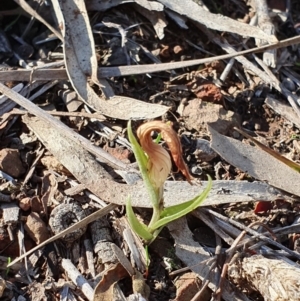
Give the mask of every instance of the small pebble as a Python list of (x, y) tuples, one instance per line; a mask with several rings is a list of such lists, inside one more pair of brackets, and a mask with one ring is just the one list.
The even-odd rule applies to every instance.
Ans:
[(191, 173), (197, 175), (201, 175), (202, 173), (203, 172), (201, 167), (197, 165), (194, 165), (191, 169)]
[(254, 127), (256, 131), (257, 130), (260, 130), (261, 129), (261, 125), (259, 123), (255, 123)]
[(204, 161), (208, 162), (214, 159), (217, 155), (217, 153), (211, 148), (210, 143), (210, 142), (204, 139), (197, 139), (196, 144), (196, 150), (194, 153), (196, 156), (196, 158), (202, 160), (200, 161)]
[(232, 137), (236, 139), (239, 139), (240, 138), (240, 134), (236, 131), (233, 131), (232, 133)]
[(288, 89), (288, 90), (292, 92), (296, 90), (296, 87), (294, 82), (289, 78), (285, 78), (282, 82), (283, 86)]

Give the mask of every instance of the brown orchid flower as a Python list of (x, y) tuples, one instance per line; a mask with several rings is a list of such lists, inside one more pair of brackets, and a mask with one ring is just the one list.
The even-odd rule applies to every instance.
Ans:
[(149, 158), (147, 166), (151, 180), (156, 187), (162, 187), (169, 174), (171, 170), (171, 162), (169, 154), (162, 146), (152, 141), (151, 132), (153, 131), (157, 131), (161, 133), (162, 137), (167, 144), (171, 153), (173, 159), (176, 165), (190, 183), (192, 178), (184, 161), (182, 157), (182, 148), (180, 140), (176, 133), (170, 125), (160, 121), (152, 121), (141, 125), (137, 131), (137, 135), (139, 139), (141, 146)]

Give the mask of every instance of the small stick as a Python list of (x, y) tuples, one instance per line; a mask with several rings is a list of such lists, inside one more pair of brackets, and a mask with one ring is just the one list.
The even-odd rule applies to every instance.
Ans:
[(93, 276), (91, 277), (95, 277), (96, 275), (94, 263), (93, 250), (92, 243), (90, 239), (85, 239), (84, 242), (84, 246), (85, 246), (87, 262), (90, 274)]
[[(274, 229), (273, 232), (282, 235), (286, 235), (291, 233), (298, 232), (300, 231), (300, 224), (295, 224), (293, 225), (292, 225), (277, 229)], [(207, 265), (214, 261), (216, 257), (216, 256), (213, 257), (200, 262), (196, 265), (185, 267), (174, 271), (170, 273), (169, 272), (169, 276), (174, 276), (187, 271), (194, 267), (198, 265), (207, 264)], [(228, 249), (225, 252), (225, 254), (229, 254), (229, 252), (232, 252), (256, 240), (260, 234), (258, 234), (254, 236), (243, 240), (237, 246), (233, 246), (233, 245)], [(255, 249), (256, 249), (263, 244), (263, 242), (259, 242), (259, 243), (249, 247), (250, 250)], [(263, 235), (267, 235), (269, 233), (264, 231)]]
[(93, 299), (93, 289), (83, 276), (80, 273), (76, 268), (71, 261), (71, 260), (63, 258), (62, 261), (62, 266), (70, 279), (71, 279), (87, 298), (90, 301), (94, 300)]
[(219, 301), (221, 300), (222, 290), (223, 285), (225, 280), (229, 265), (233, 256), (235, 250), (233, 249), (236, 247), (246, 234), (245, 230), (244, 232), (243, 230), (238, 237), (235, 240), (230, 249), (228, 249), (228, 255), (222, 269), (221, 275), (218, 286), (215, 293), (215, 296), (217, 299)]
[[(270, 35), (274, 35), (275, 31), (275, 27), (271, 20), (270, 15), (269, 17), (268, 6), (266, 0), (254, 0), (256, 10), (258, 19), (258, 27), (262, 29), (266, 34)], [(276, 56), (277, 52), (276, 49), (272, 49), (274, 50), (268, 50), (263, 53), (263, 60), (266, 65), (275, 68), (276, 66)], [(267, 42), (259, 39), (256, 39), (258, 47), (267, 44)]]
[[(133, 74), (137, 75), (175, 69), (188, 67), (213, 62), (219, 60), (223, 60), (248, 54), (257, 53), (272, 49), (277, 49), (300, 43), (300, 36), (290, 38), (280, 41), (277, 43), (245, 50), (212, 57), (201, 59), (167, 63), (125, 66), (111, 67), (102, 67), (98, 69), (98, 77), (103, 78), (121, 76), (128, 76)], [(47, 80), (56, 79), (60, 80), (69, 78), (65, 69), (39, 69), (34, 72), (32, 80)], [(32, 70), (9, 70), (7, 71), (0, 71), (0, 81), (12, 80), (17, 81), (29, 81)]]
[[(50, 115), (55, 116), (75, 117), (79, 117), (94, 118), (103, 121), (107, 119), (102, 115), (97, 113), (76, 112), (72, 112), (54, 111), (47, 111)], [(28, 111), (17, 109), (13, 109), (10, 113), (10, 115), (23, 115), (29, 113)]]
[(212, 210), (203, 208), (202, 210), (211, 214), (223, 220), (228, 222), (245, 231), (252, 235), (254, 235), (259, 239), (260, 239), (265, 242), (275, 246), (283, 250), (284, 250), (291, 255), (298, 259), (300, 259), (300, 254), (291, 250), (288, 248), (277, 242), (262, 234), (261, 234), (238, 222), (228, 218)]

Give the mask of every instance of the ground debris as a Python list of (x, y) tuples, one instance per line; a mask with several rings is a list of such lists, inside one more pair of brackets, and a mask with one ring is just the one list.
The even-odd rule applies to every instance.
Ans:
[[(140, 0), (84, 1), (74, 0), (30, 1), (0, 1), (0, 65), (0, 233), (0, 299), (5, 301), (54, 300), (130, 300), (147, 301), (224, 300), (229, 301), (298, 300), (299, 219), (299, 175), (300, 151), (299, 66), (300, 56), (297, 46), (299, 42), (300, 4), (296, 1), (258, 1), (235, 0), (195, 1), (161, 0), (152, 1)], [(131, 231), (124, 211), (127, 199), (130, 195), (135, 212), (147, 225), (152, 205), (134, 158), (125, 126), (132, 119), (133, 133), (147, 119), (172, 125), (181, 141), (184, 161), (194, 178), (191, 186), (174, 167), (164, 187), (164, 206), (169, 207), (194, 199), (207, 185), (207, 174), (213, 178), (213, 188), (204, 203), (189, 215), (163, 228), (156, 239), (147, 249), (144, 242)], [(253, 144), (253, 138), (295, 163), (294, 170), (262, 155)], [(153, 129), (150, 136), (165, 148), (167, 142)]]
[(207, 123), (214, 122), (217, 130), (224, 134), (225, 134), (234, 126), (239, 124), (238, 119), (238, 115), (231, 111), (227, 111), (220, 105), (212, 103), (207, 102), (197, 98), (193, 99), (188, 104), (184, 109), (182, 116), (184, 118), (186, 127), (190, 130), (194, 129), (200, 132), (206, 130)]
[(19, 151), (15, 149), (2, 149), (0, 152), (0, 166), (1, 170), (13, 177), (16, 178), (20, 177), (25, 171), (25, 169), (20, 159)]
[(261, 255), (254, 255), (252, 256), (238, 259), (236, 262), (230, 265), (228, 272), (229, 277), (239, 286), (245, 289), (258, 291), (263, 297), (265, 301), (296, 301), (300, 299), (300, 270), (298, 266), (294, 264), (273, 258), (267, 258)]

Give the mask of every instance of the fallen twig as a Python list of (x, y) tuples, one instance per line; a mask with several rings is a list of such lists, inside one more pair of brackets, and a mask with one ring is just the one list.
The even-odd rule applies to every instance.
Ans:
[[(277, 43), (236, 52), (202, 59), (182, 61), (183, 62), (175, 62), (156, 64), (110, 67), (102, 67), (98, 69), (98, 77), (103, 78), (119, 76), (125, 76), (143, 74), (188, 67), (225, 59), (236, 57), (248, 54), (262, 52), (273, 49), (277, 49), (300, 43), (300, 36), (290, 38), (280, 41)], [(38, 69), (33, 72), (30, 70), (22, 70), (14, 70), (0, 71), (0, 81), (10, 80), (21, 81), (29, 81), (31, 72), (32, 74), (32, 80), (68, 79), (66, 69)]]

